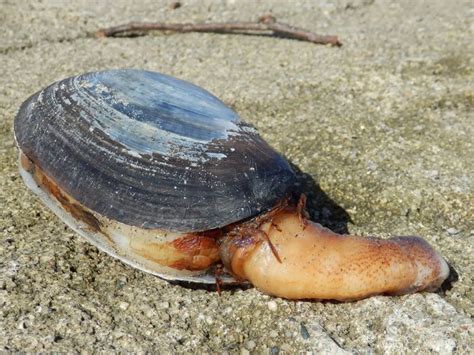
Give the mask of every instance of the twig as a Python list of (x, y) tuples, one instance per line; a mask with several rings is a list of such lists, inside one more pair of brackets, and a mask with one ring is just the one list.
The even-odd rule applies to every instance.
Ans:
[(252, 33), (264, 35), (272, 35), (278, 37), (286, 37), (318, 44), (329, 44), (335, 46), (340, 46), (342, 45), (337, 36), (321, 35), (296, 27), (286, 24), (277, 22), (273, 16), (269, 15), (261, 16), (258, 22), (240, 22), (218, 23), (167, 23), (132, 22), (122, 25), (101, 29), (95, 33), (96, 37), (113, 37), (119, 34), (128, 33), (128, 36), (136, 35), (137, 32), (161, 31), (182, 32), (180, 33), (192, 32), (235, 33)]

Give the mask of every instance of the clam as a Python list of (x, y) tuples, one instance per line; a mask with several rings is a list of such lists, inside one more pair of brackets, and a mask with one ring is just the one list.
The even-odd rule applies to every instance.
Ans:
[(294, 189), (296, 175), (286, 160), (263, 140), (255, 129), (209, 92), (190, 83), (165, 75), (148, 71), (127, 69), (88, 73), (59, 81), (36, 93), (23, 103), (15, 119), (14, 130), (20, 156), (20, 172), (26, 185), (65, 223), (100, 249), (130, 265), (168, 280), (180, 280), (203, 283), (250, 283), (267, 294), (293, 299), (320, 299), (353, 300), (379, 294), (398, 294), (437, 289), (450, 273), (447, 263), (429, 244), (419, 237), (401, 237), (381, 239), (337, 234), (308, 219), (303, 195), (297, 202), (290, 198)]

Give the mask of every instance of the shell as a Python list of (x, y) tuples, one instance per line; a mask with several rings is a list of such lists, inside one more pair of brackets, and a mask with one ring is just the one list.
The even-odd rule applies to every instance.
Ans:
[[(295, 175), (289, 164), (262, 139), (254, 128), (241, 120), (238, 115), (210, 93), (190, 83), (158, 73), (140, 70), (127, 69), (88, 73), (59, 81), (36, 93), (23, 103), (15, 119), (14, 128), (16, 140), (22, 156), (22, 175), (29, 187), (35, 192), (67, 223), (103, 249), (129, 263), (137, 265), (129, 256), (105, 246), (105, 242), (91, 236), (83, 229), (114, 222), (114, 234), (118, 225), (129, 230), (127, 238), (135, 238), (130, 234), (159, 230), (171, 233), (185, 233), (212, 230), (254, 216), (274, 206), (294, 185)], [(155, 272), (161, 276), (169, 274), (166, 270)], [(63, 203), (67, 196), (68, 206)]]
[(161, 74), (139, 70), (112, 70), (76, 76), (56, 83), (29, 98), (22, 106), (15, 120), (15, 131), (17, 142), (22, 152), (43, 169), (63, 189), (85, 206), (107, 217), (129, 225), (186, 232), (207, 230), (224, 226), (256, 214), (272, 207), (292, 184), (294, 175), (287, 162), (264, 142), (254, 129), (240, 120), (237, 114), (208, 92), (189, 83)]

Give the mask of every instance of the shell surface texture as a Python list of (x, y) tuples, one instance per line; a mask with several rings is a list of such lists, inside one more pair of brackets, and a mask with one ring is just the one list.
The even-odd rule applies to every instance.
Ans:
[[(242, 121), (237, 114), (212, 94), (188, 82), (155, 72), (131, 69), (87, 73), (57, 82), (33, 95), (22, 104), (14, 122), (15, 137), (20, 153), (20, 173), (27, 186), (64, 222), (99, 248), (128, 264), (166, 279), (208, 283), (216, 282), (215, 265), (224, 264), (226, 271), (219, 278), (220, 283), (249, 281), (264, 292), (282, 297), (350, 300), (381, 293), (394, 294), (437, 288), (447, 276), (446, 263), (433, 249), (419, 238), (400, 241), (366, 243), (369, 238), (342, 237), (305, 218), (303, 199), (295, 206), (282, 202), (295, 185), (295, 174), (287, 161), (267, 144), (252, 126)], [(383, 281), (375, 286), (364, 286), (373, 281), (364, 269), (374, 258), (394, 269), (407, 268), (408, 281), (398, 274), (389, 276), (399, 287)], [(345, 264), (349, 291), (341, 293), (336, 269)], [(330, 281), (328, 275), (334, 278), (334, 289), (326, 292), (312, 290)], [(328, 244), (336, 250), (325, 257)], [(359, 271), (354, 271), (354, 260), (361, 264)], [(414, 260), (422, 260), (420, 267), (413, 267)], [(308, 269), (301, 260), (312, 265), (309, 271), (297, 271)], [(345, 246), (351, 238), (356, 246)]]

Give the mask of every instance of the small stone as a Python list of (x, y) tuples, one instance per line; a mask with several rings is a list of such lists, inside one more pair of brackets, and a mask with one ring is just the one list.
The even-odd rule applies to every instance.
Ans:
[(278, 355), (280, 351), (279, 347), (275, 346), (273, 346), (272, 348), (271, 346), (270, 354), (273, 355)]
[(305, 340), (310, 338), (310, 335), (305, 325), (303, 324), (305, 323), (300, 323), (300, 333), (303, 339), (305, 339)]
[(150, 307), (146, 307), (144, 311), (144, 315), (148, 318), (152, 318), (152, 317), (156, 316), (156, 313), (154, 309)]
[(248, 351), (246, 348), (241, 348), (240, 350), (240, 354), (243, 355), (250, 355), (249, 349)]
[(23, 330), (27, 328), (24, 320), (20, 320), (17, 325), (17, 329), (22, 330)]
[(252, 340), (250, 340), (245, 343), (245, 347), (250, 350), (252, 350), (256, 347), (256, 343)]
[(267, 304), (268, 307), (270, 311), (277, 311), (278, 307), (277, 303), (274, 301), (269, 301)]
[(124, 333), (118, 330), (115, 330), (111, 333), (114, 338), (118, 339), (123, 337), (124, 335)]
[(122, 289), (127, 283), (127, 278), (125, 277), (118, 277), (116, 281), (116, 288), (118, 289)]
[(41, 255), (39, 259), (40, 263), (47, 263), (55, 259), (54, 258), (54, 257), (50, 255)]
[(182, 6), (181, 2), (177, 1), (174, 1), (170, 3), (169, 7), (172, 11), (173, 10), (180, 8)]
[(287, 352), (289, 353), (293, 352), (293, 351), (292, 347), (288, 344), (284, 343), (286, 344), (281, 345), (281, 350), (285, 351), (283, 352)]
[(459, 232), (459, 230), (455, 228), (449, 228), (446, 230), (448, 234), (453, 235), (458, 234)]
[(120, 302), (118, 306), (119, 306), (119, 308), (123, 310), (127, 310), (129, 307), (129, 303), (125, 302)]

